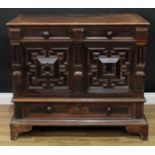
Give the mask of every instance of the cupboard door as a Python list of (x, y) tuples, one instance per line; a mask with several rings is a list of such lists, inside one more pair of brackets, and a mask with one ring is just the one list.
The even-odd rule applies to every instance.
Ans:
[(70, 63), (70, 56), (72, 51), (71, 48), (70, 44), (62, 43), (57, 43), (45, 44), (41, 43), (43, 44), (26, 44), (22, 45), (22, 58), (23, 66), (24, 83), (25, 95), (29, 95), (29, 94), (33, 95), (37, 94), (36, 95), (40, 94), (42, 96), (53, 96), (66, 95), (69, 93), (70, 87), (70, 77), (71, 75), (70, 70), (71, 70), (70, 66), (72, 66)]
[(120, 44), (122, 45), (116, 44), (105, 44), (98, 43), (90, 45), (89, 45), (85, 48), (87, 48), (88, 58), (87, 62), (88, 66), (88, 78), (87, 82), (88, 88), (88, 93), (91, 94), (113, 95), (132, 95), (134, 90), (134, 76), (135, 64), (135, 54), (134, 45), (128, 44)]

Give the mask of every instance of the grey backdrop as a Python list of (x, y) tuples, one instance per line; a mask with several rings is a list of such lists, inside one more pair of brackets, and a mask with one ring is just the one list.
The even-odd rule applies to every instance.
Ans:
[(5, 8), (7, 9), (0, 9), (0, 92), (11, 92), (12, 88), (11, 79), (11, 50), (9, 45), (9, 41), (7, 33), (7, 27), (5, 26), (6, 22), (18, 15), (21, 14), (41, 14), (62, 13), (137, 13), (144, 17), (146, 19), (151, 23), (151, 25), (149, 33), (149, 41), (148, 50), (147, 63), (146, 70), (145, 91), (148, 92), (154, 92), (155, 90), (155, 69), (154, 71), (155, 65), (155, 9), (138, 9), (140, 8), (134, 9), (125, 9), (127, 8), (121, 9), (113, 9), (115, 8), (107, 9), (99, 9), (95, 8), (89, 9), (73, 9), (75, 8), (70, 9), (64, 8), (65, 9), (60, 8), (54, 9), (53, 8), (49, 9), (45, 9), (41, 8), (37, 9), (25, 9), (21, 8), (15, 9), (9, 9)]

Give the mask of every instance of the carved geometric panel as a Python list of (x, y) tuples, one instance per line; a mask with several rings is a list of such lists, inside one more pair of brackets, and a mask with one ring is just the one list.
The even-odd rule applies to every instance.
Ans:
[(55, 89), (59, 88), (63, 89), (68, 89), (69, 85), (69, 79), (68, 62), (69, 64), (68, 51), (69, 49), (65, 47), (66, 48), (43, 48), (27, 47), (25, 50), (25, 54), (26, 61), (25, 59), (26, 65), (26, 82), (27, 88), (32, 89)]
[(89, 63), (91, 64), (88, 64), (89, 68), (88, 77), (88, 83), (89, 87), (95, 87), (110, 88), (114, 88), (122, 86), (129, 86), (129, 81), (130, 69), (129, 71), (131, 48), (120, 47), (120, 48), (115, 47), (111, 48), (109, 47), (107, 48), (88, 48), (89, 58)]

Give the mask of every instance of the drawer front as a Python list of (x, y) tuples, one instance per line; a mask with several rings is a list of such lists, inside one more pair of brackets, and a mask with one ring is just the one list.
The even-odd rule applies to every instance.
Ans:
[(133, 39), (135, 36), (135, 29), (132, 27), (112, 27), (108, 26), (110, 27), (95, 27), (89, 28), (86, 30), (87, 34), (86, 32), (87, 37), (86, 39), (100, 40), (101, 39), (110, 40), (114, 39), (113, 40), (123, 39), (127, 38), (125, 39)]
[(86, 117), (92, 117), (90, 116), (96, 117), (100, 116), (107, 117), (130, 117), (134, 116), (134, 114), (133, 105), (132, 105), (128, 103), (118, 103), (120, 104), (114, 103), (116, 104), (110, 103), (105, 104), (101, 103), (89, 103), (91, 104), (85, 103), (36, 103), (32, 104), (30, 103), (26, 103), (28, 104), (24, 104), (24, 115), (27, 117), (51, 117), (55, 116), (62, 117), (68, 117), (72, 116), (79, 117), (81, 116)]
[(135, 28), (133, 27), (123, 27), (111, 26), (107, 27), (103, 26), (84, 27), (80, 26), (78, 26), (73, 27), (28, 27), (22, 28), (22, 37), (24, 37), (26, 39), (31, 39), (50, 40), (63, 40), (67, 39), (72, 40), (76, 39), (85, 40), (92, 40), (90, 39), (97, 40), (109, 40), (128, 39), (133, 39), (135, 36)]
[(26, 39), (41, 39), (46, 40), (50, 39), (48, 40), (53, 39), (69, 39), (70, 37), (70, 33), (68, 28), (66, 27), (67, 28), (62, 27), (64, 28), (51, 27), (53, 28), (49, 27), (30, 27), (32, 28), (27, 27), (25, 28), (23, 28), (22, 31), (22, 36)]

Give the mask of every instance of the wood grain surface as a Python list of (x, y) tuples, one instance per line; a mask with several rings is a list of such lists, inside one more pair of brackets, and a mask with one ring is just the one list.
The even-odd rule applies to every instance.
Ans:
[(149, 23), (138, 15), (136, 14), (95, 14), (55, 14), (51, 15), (38, 15), (40, 16), (34, 15), (20, 15), (6, 24), (9, 26), (13, 26), (18, 25), (22, 26), (27, 25), (36, 25), (34, 26), (41, 25), (39, 26), (48, 25), (89, 25), (114, 25), (112, 24), (119, 25), (139, 25), (137, 24), (144, 25), (149, 25)]

